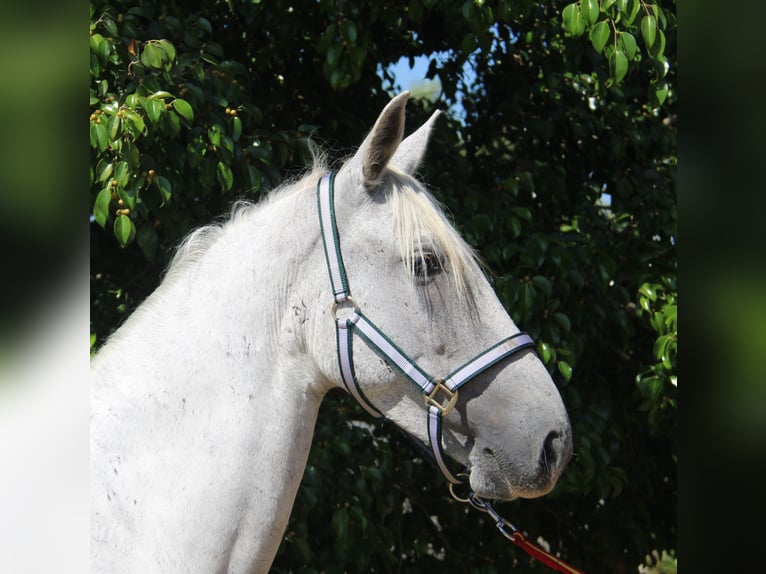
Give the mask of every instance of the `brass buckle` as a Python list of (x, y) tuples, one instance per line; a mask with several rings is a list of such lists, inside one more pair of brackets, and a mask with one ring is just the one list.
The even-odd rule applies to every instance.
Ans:
[[(451, 391), (444, 383), (444, 379), (436, 379), (433, 381), (435, 385), (431, 392), (424, 396), (425, 405), (436, 407), (440, 412), (442, 416), (447, 415), (454, 407), (458, 398), (458, 391)], [(447, 396), (441, 397), (436, 397), (437, 393), (441, 391)], [(446, 407), (444, 404), (446, 401)]]

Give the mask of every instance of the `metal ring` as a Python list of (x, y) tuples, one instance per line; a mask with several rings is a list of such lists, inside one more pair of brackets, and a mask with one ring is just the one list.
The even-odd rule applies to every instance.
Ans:
[[(457, 484), (451, 482), (448, 484), (448, 488), (451, 495), (454, 499), (460, 502), (466, 503), (470, 502), (470, 498), (471, 494), (469, 485), (469, 492), (466, 498), (462, 498), (455, 493), (454, 488), (455, 486), (459, 486), (467, 484), (468, 480)], [(469, 480), (469, 474), (465, 473), (458, 473), (457, 478), (464, 477)]]
[[(356, 303), (351, 296), (347, 296), (344, 300), (339, 303), (344, 304), (349, 303), (352, 308), (353, 312), (359, 312), (360, 310)], [(331, 312), (333, 320), (337, 322), (337, 311), (339, 304), (337, 301), (333, 303)]]

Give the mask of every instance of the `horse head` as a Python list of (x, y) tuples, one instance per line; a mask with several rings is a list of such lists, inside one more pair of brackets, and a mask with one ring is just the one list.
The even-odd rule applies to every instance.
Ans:
[[(325, 330), (335, 317), (336, 336), (324, 332), (317, 344), (324, 375), (332, 385), (348, 388), (370, 413), (386, 417), (427, 445), (431, 444), (439, 464), (442, 452), (466, 467), (472, 490), (481, 497), (498, 499), (531, 498), (549, 493), (566, 465), (572, 450), (570, 422), (557, 388), (526, 335), (521, 334), (495, 294), (473, 252), (449, 222), (439, 205), (413, 175), (422, 161), (437, 113), (409, 137), (403, 140), (406, 93), (402, 93), (386, 106), (356, 153), (333, 175), (319, 182), (319, 204), (330, 280), (325, 279), (328, 303), (335, 303), (335, 311), (326, 313)], [(442, 467), (449, 480), (455, 476)]]

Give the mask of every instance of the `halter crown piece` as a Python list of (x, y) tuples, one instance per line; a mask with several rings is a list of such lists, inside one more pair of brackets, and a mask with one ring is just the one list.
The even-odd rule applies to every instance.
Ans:
[[(442, 446), (442, 417), (449, 414), (457, 402), (459, 388), (475, 377), (500, 361), (527, 348), (534, 348), (534, 341), (527, 333), (518, 333), (500, 341), (442, 378), (433, 378), (391, 341), (357, 306), (351, 296), (342, 256), (334, 206), (334, 185), (335, 173), (331, 172), (320, 179), (317, 186), (317, 200), (322, 240), (334, 298), (333, 315), (336, 325), (336, 338), (341, 377), (346, 389), (368, 413), (377, 418), (384, 418), (383, 414), (366, 398), (355, 376), (353, 358), (353, 334), (357, 333), (372, 349), (418, 388), (422, 392), (427, 409), (427, 432), (430, 448), (439, 469), (450, 484), (450, 491), (457, 500), (470, 503), (473, 507), (491, 515), (501, 533), (532, 556), (559, 572), (582, 573), (526, 540), (518, 529), (496, 513), (489, 503), (471, 491), (465, 499), (454, 494), (453, 487), (467, 482), (468, 474), (452, 473), (447, 465)], [(348, 307), (351, 315), (340, 319), (336, 313), (341, 306)]]

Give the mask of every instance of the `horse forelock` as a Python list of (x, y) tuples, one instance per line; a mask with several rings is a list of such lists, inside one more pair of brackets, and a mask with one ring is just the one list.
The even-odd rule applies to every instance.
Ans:
[(452, 283), (460, 296), (470, 299), (473, 278), (483, 273), (481, 265), (475, 252), (465, 241), (449, 221), (442, 207), (417, 179), (394, 170), (389, 169), (384, 185), (388, 184), (392, 185), (391, 200), (395, 229), (398, 237), (401, 259), (414, 285), (415, 279), (415, 259), (431, 252), (438, 257), (444, 272), (448, 273)]

